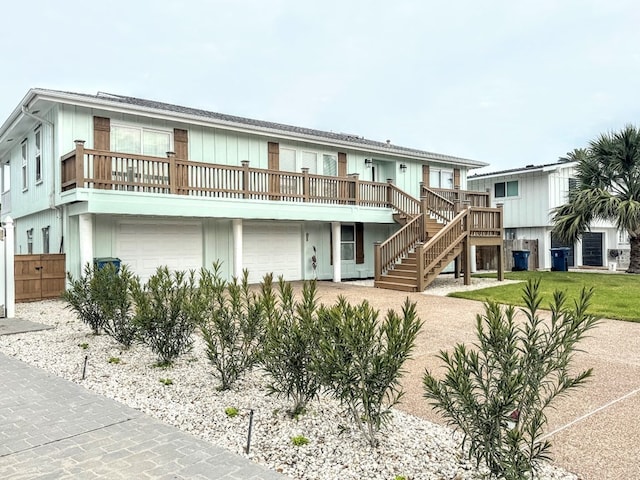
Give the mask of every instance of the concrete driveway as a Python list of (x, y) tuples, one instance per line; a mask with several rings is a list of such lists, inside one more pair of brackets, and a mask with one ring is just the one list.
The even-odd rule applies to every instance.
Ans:
[[(604, 320), (581, 345), (584, 351), (576, 354), (575, 365), (577, 369), (593, 368), (594, 374), (585, 387), (574, 391), (568, 397), (557, 400), (555, 407), (547, 412), (549, 421), (547, 433), (553, 446), (552, 455), (556, 464), (586, 480), (640, 479), (640, 323)], [(483, 303), (418, 293), (404, 293), (344, 283), (319, 282), (320, 301), (331, 305), (340, 294), (353, 303), (366, 299), (383, 314), (390, 308), (399, 311), (405, 298), (417, 303), (418, 314), (425, 322), (412, 359), (408, 363), (403, 385), (406, 392), (400, 409), (435, 422), (443, 423), (442, 419), (434, 412), (423, 397), (422, 380), (425, 368), (436, 371), (441, 367), (435, 355), (442, 349), (451, 350), (457, 342), (473, 343), (476, 314), (483, 312)]]

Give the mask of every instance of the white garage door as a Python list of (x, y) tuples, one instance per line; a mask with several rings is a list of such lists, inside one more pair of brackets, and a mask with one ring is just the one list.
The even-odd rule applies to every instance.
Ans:
[(249, 282), (258, 284), (266, 273), (273, 273), (275, 281), (281, 274), (287, 281), (300, 280), (302, 276), (301, 262), (302, 258), (301, 230), (299, 225), (288, 224), (259, 223), (261, 224), (244, 224), (243, 229), (243, 267), (249, 270)]
[(116, 244), (118, 257), (131, 268), (134, 273), (140, 276), (142, 281), (146, 281), (156, 270), (158, 266), (166, 266), (171, 270), (185, 270), (194, 269), (198, 270), (203, 266), (202, 249), (202, 228), (200, 224), (170, 223), (121, 223), (118, 227)]

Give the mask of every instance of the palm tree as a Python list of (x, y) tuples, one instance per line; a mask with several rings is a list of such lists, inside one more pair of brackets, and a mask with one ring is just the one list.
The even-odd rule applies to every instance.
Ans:
[(577, 187), (570, 192), (568, 202), (553, 211), (554, 234), (564, 241), (573, 242), (590, 229), (591, 222), (599, 219), (614, 222), (620, 231), (626, 231), (630, 238), (630, 263), (627, 273), (640, 273), (640, 129), (628, 124), (621, 131), (604, 134), (590, 142), (588, 149), (576, 149), (568, 154), (565, 160), (577, 161), (576, 172)]

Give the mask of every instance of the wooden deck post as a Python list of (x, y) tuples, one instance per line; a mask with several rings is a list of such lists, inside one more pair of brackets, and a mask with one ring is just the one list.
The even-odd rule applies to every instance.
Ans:
[(85, 140), (75, 140), (76, 151), (75, 162), (75, 168), (76, 188), (84, 188), (84, 148)]
[(387, 200), (386, 198), (387, 204), (387, 208), (392, 208), (393, 204), (393, 190), (390, 185), (394, 184), (393, 183), (393, 179), (387, 179)]
[(348, 195), (352, 197), (352, 201), (354, 205), (359, 205), (360, 201), (360, 188), (359, 173), (354, 173), (349, 175), (352, 180), (352, 195)]
[(382, 273), (381, 268), (382, 261), (381, 256), (381, 242), (377, 241), (378, 242), (374, 242), (374, 280), (378, 282), (381, 278)]
[(424, 261), (422, 253), (422, 248), (424, 244), (420, 242), (415, 245), (416, 262), (417, 290), (419, 292), (423, 292), (426, 288), (424, 276)]
[(464, 285), (471, 285), (471, 242), (470, 236), (471, 235), (467, 234), (463, 243), (464, 278)]
[(176, 194), (178, 189), (178, 180), (176, 160), (176, 156), (175, 152), (169, 151), (166, 154), (168, 159), (169, 165), (169, 192), (172, 194)]
[(242, 182), (242, 198), (250, 198), (250, 183), (249, 166), (250, 162), (247, 160), (243, 160), (241, 163), (243, 169)]
[(303, 179), (303, 202), (309, 202), (310, 190), (309, 168), (307, 167), (302, 167)]
[(500, 242), (497, 247), (498, 262), (497, 263), (497, 278), (499, 282), (504, 280), (504, 242), (503, 219), (504, 217), (503, 212), (504, 212), (503, 208), (504, 204), (503, 203), (499, 203), (496, 205), (499, 210), (498, 215), (499, 215), (500, 235)]

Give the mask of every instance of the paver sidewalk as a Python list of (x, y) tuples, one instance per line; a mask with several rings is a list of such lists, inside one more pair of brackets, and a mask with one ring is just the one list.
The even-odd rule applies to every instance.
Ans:
[(165, 479), (275, 480), (287, 478), (247, 459), (210, 444), (112, 400), (85, 390), (80, 386), (50, 374), (0, 353), (0, 479), (26, 479), (97, 478), (120, 479), (144, 478)]

